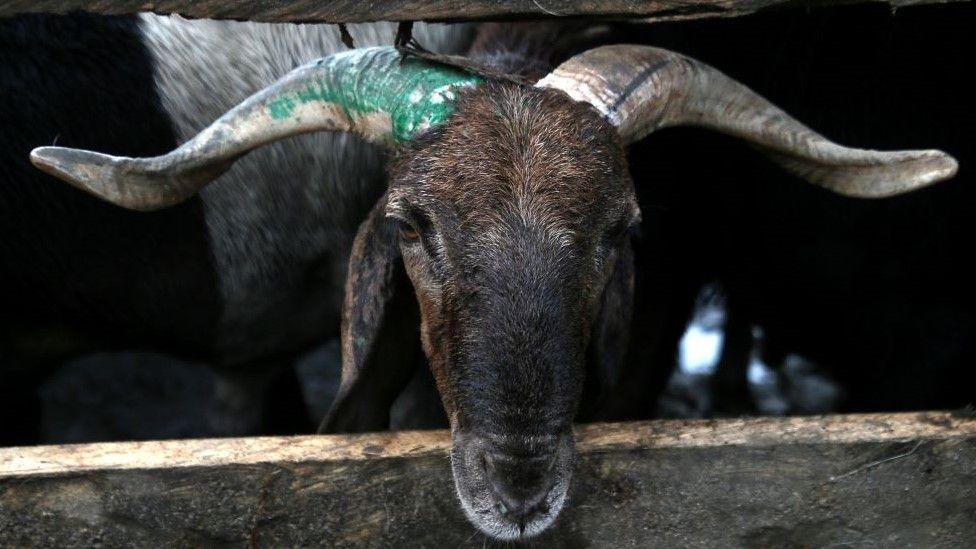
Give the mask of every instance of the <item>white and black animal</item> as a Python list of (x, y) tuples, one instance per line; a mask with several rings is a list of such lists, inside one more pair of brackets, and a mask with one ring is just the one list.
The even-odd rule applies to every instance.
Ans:
[[(266, 145), (309, 132), (347, 131), (389, 147), (393, 154), (386, 188), (359, 227), (349, 260), (342, 314), (343, 382), (324, 426), (329, 432), (385, 428), (390, 404), (411, 374), (403, 363), (419, 335), (452, 429), (454, 479), (462, 507), (473, 524), (493, 538), (512, 539), (534, 536), (551, 525), (566, 502), (575, 451), (571, 428), (587, 382), (612, 390), (628, 336), (633, 290), (633, 261), (630, 236), (641, 217), (626, 161), (625, 146), (660, 128), (678, 125), (701, 126), (746, 139), (786, 169), (819, 186), (850, 196), (887, 197), (952, 177), (957, 163), (940, 150), (884, 152), (845, 148), (825, 139), (743, 86), (709, 66), (673, 52), (645, 46), (616, 45), (590, 49), (561, 64), (539, 81), (525, 83), (471, 68), (469, 63), (444, 64), (383, 47), (348, 51), (307, 64), (250, 96), (173, 151), (156, 157), (123, 157), (58, 146), (42, 146), (30, 154), (36, 166), (95, 196), (129, 209), (153, 211), (191, 201), (231, 166)], [(275, 195), (241, 193), (234, 201), (268, 201)], [(332, 294), (311, 293), (305, 299), (324, 299)], [(323, 279), (320, 288), (335, 288), (333, 279)], [(301, 210), (301, 216), (323, 215), (322, 211)]]

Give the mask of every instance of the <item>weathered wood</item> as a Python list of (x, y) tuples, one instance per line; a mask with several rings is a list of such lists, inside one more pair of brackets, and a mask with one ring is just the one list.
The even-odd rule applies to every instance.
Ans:
[[(907, 414), (589, 425), (577, 430), (581, 454), (570, 506), (544, 540), (546, 546), (649, 547), (965, 546), (976, 539), (976, 420), (944, 413)], [(464, 520), (453, 492), (448, 459), (449, 437), (442, 431), (360, 435), (147, 442), (0, 449), (0, 546), (180, 545), (228, 546), (482, 546), (486, 540)]]
[(653, 20), (738, 16), (777, 6), (815, 6), (838, 5), (867, 2), (888, 4), (894, 8), (922, 4), (941, 3), (966, 0), (590, 0), (586, 1), (566, 0), (393, 0), (373, 1), (351, 0), (254, 0), (243, 2), (236, 0), (0, 0), (0, 16), (28, 13), (65, 13), (75, 10), (104, 14), (128, 14), (144, 11), (166, 14), (179, 14), (186, 17), (286, 22), (322, 22), (326, 23), (412, 20), (451, 21), (518, 18), (580, 17), (639, 18)]

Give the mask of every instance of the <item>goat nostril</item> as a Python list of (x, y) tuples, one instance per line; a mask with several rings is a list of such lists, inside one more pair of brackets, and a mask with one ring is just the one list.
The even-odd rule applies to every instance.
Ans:
[(553, 454), (550, 459), (547, 466), (546, 467), (546, 473), (551, 473), (555, 468), (557, 461), (557, 455)]
[(544, 498), (514, 494), (496, 489), (495, 492), (496, 502), (494, 507), (498, 514), (515, 522), (519, 522), (523, 523), (528, 522), (534, 517), (541, 514), (547, 514), (550, 510), (548, 501)]
[(475, 463), (482, 468), (495, 501), (488, 509), (522, 532), (539, 517), (548, 515), (552, 511), (551, 498), (555, 485), (555, 472), (557, 468), (557, 460), (555, 455), (498, 452), (489, 450), (480, 454)]

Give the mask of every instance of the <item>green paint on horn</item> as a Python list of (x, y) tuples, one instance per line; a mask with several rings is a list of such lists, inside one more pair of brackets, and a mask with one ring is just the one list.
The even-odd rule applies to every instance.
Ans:
[(405, 142), (417, 134), (446, 121), (454, 112), (457, 96), (456, 88), (475, 86), (482, 83), (482, 79), (461, 70), (409, 57), (403, 59), (397, 49), (390, 47), (375, 47), (347, 51), (321, 59), (312, 64), (316, 76), (300, 89), (285, 91), (270, 99), (266, 104), (269, 116), (277, 121), (297, 116), (295, 112), (297, 106), (310, 103), (330, 103), (340, 106), (351, 119), (360, 119), (365, 115), (375, 113), (388, 113), (393, 141)]

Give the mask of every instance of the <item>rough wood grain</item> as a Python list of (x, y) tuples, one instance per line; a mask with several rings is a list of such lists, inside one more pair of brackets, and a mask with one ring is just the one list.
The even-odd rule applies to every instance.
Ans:
[(289, 22), (351, 22), (421, 20), (435, 21), (596, 16), (619, 18), (641, 18), (653, 20), (738, 16), (777, 6), (823, 6), (871, 2), (888, 4), (894, 8), (920, 4), (941, 3), (960, 0), (590, 0), (583, 1), (569, 0), (394, 0), (373, 1), (353, 0), (252, 0), (244, 2), (237, 0), (0, 0), (0, 16), (28, 13), (66, 13), (75, 9), (104, 14), (126, 14), (147, 11), (163, 14), (180, 14), (184, 17)]
[[(976, 420), (943, 413), (588, 425), (577, 430), (581, 453), (570, 507), (540, 542), (545, 546), (652, 547), (964, 546), (976, 537)], [(465, 521), (454, 495), (447, 453), (450, 438), (442, 431), (359, 435), (148, 442), (0, 449), (0, 546), (250, 546), (401, 546), (482, 547), (486, 540)]]

